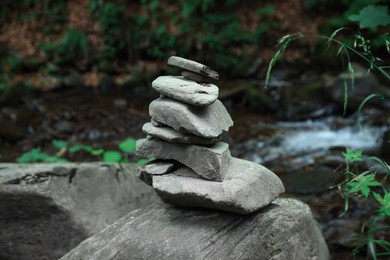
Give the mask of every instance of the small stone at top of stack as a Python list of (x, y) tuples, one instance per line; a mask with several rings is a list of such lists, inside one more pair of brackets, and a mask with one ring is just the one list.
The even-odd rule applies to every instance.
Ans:
[(219, 79), (219, 74), (208, 67), (204, 65), (194, 61), (175, 56), (171, 56), (168, 60), (169, 65), (182, 69), (181, 76), (161, 76), (152, 82), (152, 87), (162, 95), (184, 103), (189, 105), (200, 106), (207, 106), (215, 102), (218, 98), (219, 90), (217, 86), (211, 83)]
[(183, 70), (181, 74), (185, 78), (199, 82), (214, 82), (214, 81), (219, 79), (219, 74), (215, 71), (212, 70), (208, 67), (200, 63), (180, 57), (176, 56), (171, 56), (168, 60), (168, 64), (179, 68)]

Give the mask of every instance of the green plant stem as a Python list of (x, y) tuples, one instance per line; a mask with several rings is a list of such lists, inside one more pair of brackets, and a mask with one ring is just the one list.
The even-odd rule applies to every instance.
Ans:
[[(282, 40), (281, 44), (279, 43), (281, 46), (275, 55), (275, 60), (281, 56), (285, 49), (286, 49), (287, 45), (296, 40), (298, 40), (304, 38), (314, 38), (321, 39), (325, 40), (329, 42), (333, 42), (337, 44), (346, 50), (353, 52), (355, 54), (367, 62), (374, 68), (383, 74), (386, 78), (386, 79), (390, 80), (390, 74), (386, 72), (383, 68), (385, 68), (388, 66), (380, 67), (378, 66), (365, 56), (354, 48), (338, 40), (333, 37), (321, 35), (315, 35), (296, 33), (297, 34), (290, 35), (281, 39)], [(274, 59), (272, 59), (272, 60), (267, 71), (266, 81), (265, 85), (267, 86), (269, 81), (270, 71), (271, 73), (272, 68), (275, 63)], [(348, 55), (348, 60), (349, 58), (348, 52), (345, 53)]]

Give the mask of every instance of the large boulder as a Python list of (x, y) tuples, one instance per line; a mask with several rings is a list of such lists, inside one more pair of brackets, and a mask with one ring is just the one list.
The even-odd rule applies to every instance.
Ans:
[(299, 201), (291, 199), (278, 199), (271, 205), (255, 213), (247, 215), (242, 215), (212, 210), (179, 209), (166, 204), (156, 203), (142, 209), (134, 211), (116, 222), (98, 234), (84, 241), (61, 259), (66, 260), (93, 260), (156, 259), (160, 260), (167, 259), (260, 259), (329, 259), (329, 252), (326, 244), (308, 206)]
[(0, 169), (0, 259), (14, 260), (12, 259), (58, 259), (82, 241), (108, 226), (131, 211), (145, 206), (159, 199), (152, 188), (142, 183), (135, 175), (136, 164), (121, 164), (87, 163), (77, 164), (73, 163), (63, 164), (27, 164), (26, 165), (2, 163)]

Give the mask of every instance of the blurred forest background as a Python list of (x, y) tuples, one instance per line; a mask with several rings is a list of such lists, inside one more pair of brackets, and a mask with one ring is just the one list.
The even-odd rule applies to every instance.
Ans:
[[(354, 247), (356, 256), (364, 257), (367, 252), (361, 245), (370, 245), (369, 235), (357, 235), (363, 225), (370, 227), (374, 209), (389, 208), (390, 196), (385, 201), (387, 181), (381, 179), (381, 186), (366, 177), (363, 187), (383, 187), (382, 197), (375, 197), (377, 205), (365, 199), (375, 193), (360, 190), (353, 185), (360, 182), (348, 175), (349, 165), (356, 163), (362, 172), (373, 165), (362, 161), (362, 153), (377, 158), (382, 166), (379, 176), (387, 176), (386, 164), (390, 159), (389, 139), (390, 83), (388, 74), (390, 34), (389, 0), (289, 0), (277, 1), (223, 0), (181, 0), (175, 1), (153, 0), (0, 0), (0, 162), (51, 162), (103, 160), (108, 162), (140, 160), (133, 155), (135, 140), (144, 136), (141, 130), (143, 124), (149, 120), (148, 103), (159, 95), (151, 89), (151, 82), (158, 76), (166, 74), (178, 75), (178, 71), (166, 65), (167, 58), (175, 54), (207, 65), (220, 74), (220, 97), (231, 113), (235, 124), (227, 138), (233, 148), (233, 155), (261, 163), (280, 175), (288, 191), (308, 203), (319, 221), (332, 252), (337, 252), (339, 259), (346, 259)], [(278, 40), (287, 35), (296, 36), (276, 62), (265, 86), (268, 64), (273, 64)], [(346, 200), (338, 194), (337, 187), (358, 195), (355, 201), (350, 201), (350, 213), (338, 218), (344, 210)], [(380, 241), (390, 241), (390, 231), (380, 229), (375, 236)], [(358, 245), (349, 240), (356, 236), (363, 239)], [(380, 253), (382, 244), (387, 246), (390, 253), (390, 244), (376, 243)], [(367, 126), (365, 134), (355, 124)], [(362, 55), (347, 52), (345, 45)], [(366, 134), (374, 136), (374, 140), (365, 140)], [(389, 209), (383, 224), (388, 225)], [(337, 36), (327, 40), (337, 30)]]
[[(361, 32), (365, 36), (358, 41), (357, 50), (368, 55), (381, 58), (384, 65), (388, 59), (389, 26), (388, 0), (291, 0), (285, 1), (191, 0), (171, 1), (147, 0), (134, 1), (126, 0), (109, 1), (99, 0), (58, 1), (40, 0), (2, 0), (0, 4), (0, 105), (2, 109), (0, 115), (0, 156), (0, 161), (13, 161), (24, 152), (36, 147), (50, 148), (50, 142), (55, 139), (65, 139), (74, 143), (86, 142), (90, 145), (111, 147), (127, 136), (140, 137), (138, 125), (135, 119), (146, 111), (145, 107), (150, 99), (150, 84), (158, 75), (175, 74), (176, 70), (165, 65), (167, 58), (172, 55), (182, 56), (206, 64), (221, 74), (220, 98), (236, 107), (245, 106), (253, 111), (287, 120), (301, 120), (330, 114), (341, 113), (339, 104), (343, 102), (343, 87), (334, 75), (344, 70), (347, 66), (339, 46), (328, 46), (325, 40), (312, 36), (319, 35), (330, 36), (334, 31), (344, 27), (349, 28), (338, 33), (338, 39), (350, 46), (356, 45), (356, 35)], [(277, 70), (271, 76), (268, 89), (263, 87), (268, 65), (275, 53), (278, 39), (298, 32), (308, 36), (291, 43), (276, 64)], [(353, 112), (364, 97), (377, 92), (377, 88), (359, 87), (348, 107)], [(322, 79), (298, 90), (284, 86), (306, 84), (309, 79)], [(360, 61), (366, 69), (371, 65), (353, 54), (350, 61)], [(100, 113), (88, 105), (102, 104), (103, 110), (114, 109)], [(127, 108), (127, 113), (114, 113)], [(108, 117), (116, 126), (106, 122)], [(237, 132), (247, 132), (236, 127)], [(244, 111), (238, 118), (248, 114)], [(14, 142), (21, 144), (15, 147)]]

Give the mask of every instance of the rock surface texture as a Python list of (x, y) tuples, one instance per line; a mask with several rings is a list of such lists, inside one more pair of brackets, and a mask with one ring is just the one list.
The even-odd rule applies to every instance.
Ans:
[(210, 260), (219, 259), (249, 259), (253, 260), (274, 259), (324, 260), (329, 259), (329, 253), (325, 242), (308, 206), (296, 200), (290, 199), (278, 199), (267, 207), (253, 214), (244, 215), (212, 210), (182, 209), (160, 203), (153, 204), (146, 208), (134, 211), (116, 222), (96, 235), (84, 241), (61, 259), (66, 260), (104, 260), (147, 259), (151, 260), (192, 259), (206, 259)]
[(160, 98), (155, 100), (150, 104), (149, 109), (150, 116), (156, 121), (167, 125), (180, 132), (189, 133), (206, 138), (215, 138), (221, 135), (223, 131), (227, 131), (233, 124), (232, 120), (226, 109), (223, 105), (221, 101), (217, 100), (207, 107), (198, 107), (175, 100), (167, 98)]
[(209, 145), (217, 143), (221, 138), (205, 138), (197, 136), (190, 134), (179, 132), (170, 127), (166, 126), (161, 126), (157, 127), (151, 123), (146, 123), (142, 128), (143, 132), (148, 135), (160, 139), (164, 140), (171, 143), (193, 144), (202, 145)]
[(218, 98), (219, 90), (217, 86), (213, 84), (199, 83), (182, 77), (168, 76), (161, 76), (152, 82), (152, 86), (155, 90), (164, 95), (173, 99), (181, 101), (185, 103), (197, 106), (206, 106), (211, 104)]
[(283, 190), (283, 186), (279, 178), (265, 167), (240, 159), (232, 158), (223, 182), (205, 181), (189, 168), (183, 167), (172, 173), (153, 177), (153, 186), (163, 201), (180, 206), (187, 207), (204, 207), (217, 209), (244, 214), (250, 213), (262, 208), (278, 197)]
[[(284, 186), (276, 175), (264, 167), (254, 163), (231, 157), (228, 144), (220, 141), (220, 136), (232, 126), (233, 122), (228, 112), (218, 97), (218, 87), (210, 82), (215, 82), (219, 77), (217, 72), (202, 64), (176, 56), (168, 58), (168, 64), (182, 69), (182, 76), (160, 76), (152, 83), (152, 87), (163, 96), (151, 102), (149, 109), (152, 123), (146, 123), (143, 127), (143, 131), (147, 134), (147, 138), (138, 141), (136, 152), (138, 156), (168, 160), (175, 165), (169, 173), (162, 169), (163, 174), (155, 174), (147, 169), (148, 165), (139, 167), (136, 175), (145, 183), (152, 186), (164, 202), (184, 207), (199, 207), (216, 209), (243, 214), (250, 214), (268, 205), (284, 192)], [(158, 172), (158, 165), (153, 164), (153, 172)]]
[(142, 139), (137, 141), (137, 154), (144, 157), (153, 157), (161, 159), (172, 159), (177, 161), (192, 169), (197, 174), (209, 180), (213, 180), (222, 181), (229, 167), (229, 161), (231, 157), (228, 144), (223, 142), (219, 142), (211, 146), (186, 145), (184, 144), (174, 144), (164, 141), (155, 139), (153, 140)]
[(120, 166), (116, 164), (92, 163), (40, 164), (20, 164), (2, 163), (0, 167), (0, 259), (14, 260), (57, 259), (61, 257), (84, 240), (97, 233), (133, 210), (144, 207), (154, 201), (158, 201), (158, 197), (152, 188), (145, 185), (135, 177), (134, 173), (136, 168), (136, 164), (124, 164)]

